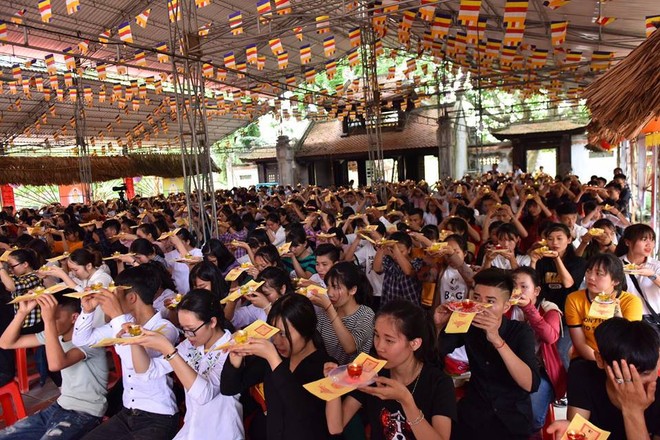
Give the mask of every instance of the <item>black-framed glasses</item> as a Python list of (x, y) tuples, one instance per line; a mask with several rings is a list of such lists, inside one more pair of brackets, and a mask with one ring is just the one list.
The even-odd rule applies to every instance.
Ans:
[(14, 268), (24, 263), (16, 263), (18, 264), (10, 265), (8, 266), (13, 269)]
[(180, 330), (179, 331), (183, 336), (188, 338), (196, 336), (196, 332), (200, 330), (204, 325), (208, 324), (208, 322), (203, 322), (203, 323), (193, 330), (178, 329)]

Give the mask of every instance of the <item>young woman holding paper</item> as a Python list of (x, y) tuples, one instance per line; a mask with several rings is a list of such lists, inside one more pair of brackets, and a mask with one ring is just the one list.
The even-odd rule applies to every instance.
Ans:
[[(570, 331), (570, 335), (574, 349), (574, 357), (580, 357), (587, 360), (596, 361), (594, 352), (597, 348), (594, 334), (595, 330), (605, 319), (589, 316), (593, 301), (611, 301), (614, 309), (613, 316), (626, 318), (631, 321), (637, 321), (642, 319), (642, 303), (640, 299), (632, 294), (623, 290), (625, 286), (625, 277), (622, 261), (614, 255), (608, 253), (595, 255), (588, 261), (585, 277), (586, 289), (571, 293), (566, 300), (565, 311), (565, 318)], [(599, 299), (599, 294), (603, 294), (603, 299)]]
[[(372, 440), (382, 440), (396, 438), (415, 438), (419, 440), (433, 439), (449, 440), (451, 433), (452, 419), (456, 420), (456, 405), (452, 381), (435, 363), (439, 357), (436, 348), (434, 330), (423, 309), (405, 300), (392, 300), (382, 307), (376, 317), (374, 333), (374, 345), (378, 359), (387, 360), (387, 364), (376, 379), (376, 385), (357, 389), (342, 400), (338, 398), (326, 403), (326, 416), (330, 434), (342, 434), (348, 421), (364, 406), (370, 424)], [(324, 369), (327, 374), (338, 365), (329, 362)]]
[(268, 316), (268, 323), (280, 330), (270, 340), (251, 338), (246, 343), (231, 345), (229, 361), (223, 368), (221, 379), (221, 392), (227, 396), (246, 392), (249, 388), (262, 383), (266, 409), (257, 412), (251, 423), (249, 437), (256, 440), (320, 440), (330, 438), (325, 421), (324, 402), (304, 389), (303, 385), (323, 378), (323, 365), (332, 359), (326, 354), (316, 328), (317, 320), (313, 304), (303, 295), (286, 295), (274, 302)]
[[(131, 340), (131, 351), (133, 362), (138, 379), (149, 380), (153, 375), (158, 376), (174, 371), (184, 388), (187, 409), (183, 427), (173, 439), (179, 440), (207, 438), (210, 432), (221, 433), (224, 438), (243, 439), (244, 435), (242, 416), (242, 406), (237, 395), (229, 396), (220, 393), (221, 373), (228, 356), (225, 351), (215, 349), (231, 340), (230, 326), (225, 320), (219, 303), (208, 290), (200, 289), (193, 289), (186, 294), (177, 307), (178, 321), (186, 339), (176, 347), (163, 335), (157, 332), (142, 329), (142, 336)], [(150, 358), (147, 354), (146, 348), (162, 353), (163, 357)], [(155, 368), (149, 368), (153, 362)]]

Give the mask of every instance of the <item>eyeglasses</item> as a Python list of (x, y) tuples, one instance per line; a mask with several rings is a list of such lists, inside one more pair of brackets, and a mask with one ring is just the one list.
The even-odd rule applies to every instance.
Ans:
[(24, 263), (16, 263), (18, 264), (10, 265), (8, 266), (13, 269), (14, 268)]
[(203, 323), (193, 330), (178, 329), (179, 331), (183, 336), (188, 338), (196, 336), (196, 332), (200, 330), (204, 325), (208, 324), (208, 322), (203, 322)]

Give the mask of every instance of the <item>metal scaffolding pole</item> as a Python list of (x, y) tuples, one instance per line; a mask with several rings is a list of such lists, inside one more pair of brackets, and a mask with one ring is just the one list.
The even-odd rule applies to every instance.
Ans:
[[(371, 176), (372, 182), (381, 182), (385, 179), (381, 129), (381, 111), (380, 94), (378, 82), (377, 67), (377, 56), (375, 52), (375, 47), (376, 37), (372, 27), (367, 24), (361, 27), (361, 37), (362, 75), (365, 111), (366, 111), (365, 126), (367, 134), (368, 144), (368, 153), (371, 169)], [(365, 18), (365, 23), (368, 23), (368, 18)]]
[(175, 93), (185, 192), (190, 227), (199, 240), (205, 241), (218, 235), (217, 210), (213, 184), (211, 150), (208, 137), (206, 106), (205, 79), (202, 73), (202, 55), (196, 6), (194, 0), (179, 0), (178, 7), (179, 20), (169, 21), (170, 41), (171, 51), (184, 57), (172, 56), (172, 74)]
[(79, 170), (80, 182), (82, 187), (83, 199), (87, 204), (93, 202), (92, 181), (92, 175), (91, 162), (89, 150), (86, 140), (86, 131), (85, 102), (82, 71), (80, 71), (75, 80), (76, 82), (77, 96), (74, 105), (74, 118), (76, 143), (76, 147), (78, 151), (79, 165)]

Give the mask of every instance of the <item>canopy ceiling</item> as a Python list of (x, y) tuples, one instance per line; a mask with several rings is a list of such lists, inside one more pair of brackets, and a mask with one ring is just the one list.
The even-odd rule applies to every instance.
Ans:
[[(37, 0), (0, 1), (0, 19), (6, 23), (6, 37), (0, 23), (0, 40), (6, 39), (0, 49), (3, 93), (0, 97), (0, 142), (5, 142), (4, 151), (10, 154), (75, 154), (74, 106), (66, 84), (64, 51), (71, 47), (84, 71), (82, 86), (92, 88), (93, 104), (85, 106), (85, 136), (94, 143), (97, 154), (121, 153), (118, 143), (133, 146), (132, 151), (167, 151), (178, 147), (178, 124), (169, 112), (174, 96), (167, 76), (172, 69), (170, 64), (157, 62), (157, 49), (163, 41), (172, 50), (167, 0), (79, 0), (79, 10), (75, 11), (75, 0), (51, 0), (52, 17), (49, 24), (42, 22)], [(195, 0), (201, 8), (195, 8), (192, 0), (179, 0), (180, 6), (193, 6), (178, 24), (192, 22), (191, 27), (209, 31), (200, 40), (199, 53), (202, 59), (214, 68), (215, 76), (206, 83), (211, 105), (215, 105), (214, 96), (219, 96), (226, 110), (209, 107), (208, 136), (213, 143), (272, 108), (272, 98), (280, 96), (286, 87), (288, 75), (295, 75), (297, 85), (304, 81), (304, 72), (311, 67), (320, 73), (331, 59), (342, 60), (351, 50), (349, 30), (373, 23), (371, 15), (384, 18), (387, 34), (380, 39), (387, 54), (391, 48), (415, 57), (430, 24), (417, 15), (410, 24), (410, 48), (400, 41), (401, 20), (406, 11), (417, 11), (421, 3), (431, 3), (437, 16), (450, 14), (449, 40), (467, 28), (459, 22), (459, 0), (383, 0), (383, 6), (396, 8), (387, 12), (369, 2), (346, 0), (282, 0), (266, 1), (273, 13), (259, 18), (256, 0)], [(516, 53), (524, 63), (503, 69), (500, 52), (494, 59), (487, 59), (476, 69), (474, 49), (468, 46), (468, 57), (462, 61), (451, 55), (446, 56), (481, 78), (473, 84), (484, 87), (504, 84), (521, 89), (534, 90), (555, 80), (563, 91), (579, 91), (600, 73), (591, 71), (590, 59), (593, 51), (610, 52), (614, 62), (623, 58), (645, 38), (645, 16), (660, 15), (659, 0), (608, 1), (574, 0), (556, 9), (544, 6), (542, 0), (530, 0), (524, 24), (524, 40)], [(482, 0), (478, 16), (486, 20), (485, 37), (502, 40), (504, 32), (505, 0)], [(13, 66), (19, 65), (22, 80), (42, 80), (46, 90), (51, 86), (43, 58), (53, 53), (57, 70), (57, 87), (64, 91), (64, 101), (59, 103), (55, 89), (48, 103), (35, 82), (28, 82), (26, 94), (21, 83), (15, 83), (15, 95), (10, 84), (17, 79)], [(134, 101), (127, 101), (125, 110), (110, 102), (114, 86), (121, 84), (123, 98), (132, 79), (147, 85), (145, 93)], [(243, 78), (235, 71), (246, 58), (246, 47), (255, 44), (259, 57), (265, 57), (263, 70), (248, 62)], [(551, 40), (552, 21), (568, 21), (568, 28), (564, 43), (553, 48)], [(279, 38), (288, 55), (288, 67), (281, 70), (268, 42)], [(530, 63), (537, 49), (549, 49), (548, 62), (531, 69)], [(227, 17), (240, 11), (243, 33), (234, 36)], [(583, 52), (575, 68), (565, 69), (564, 58), (568, 50)], [(130, 23), (133, 44), (120, 40), (119, 30), (125, 22)], [(336, 52), (328, 57), (324, 53), (324, 39), (334, 35)], [(310, 44), (311, 62), (302, 66), (299, 50), (305, 44)], [(327, 16), (329, 33), (317, 33), (318, 16)], [(326, 96), (330, 101), (347, 100), (346, 96), (329, 89)], [(145, 28), (137, 24), (135, 17), (150, 10)], [(99, 62), (106, 65), (107, 79), (99, 80), (97, 69)], [(153, 83), (163, 77), (164, 93), (157, 94)], [(275, 15), (276, 5), (292, 8), (289, 14)], [(238, 66), (229, 67), (225, 55), (232, 51)], [(107, 102), (99, 103), (99, 90), (105, 84)], [(435, 39), (443, 53), (447, 52), (446, 38)], [(100, 35), (110, 30), (109, 44), (101, 44)], [(599, 16), (606, 22), (616, 19), (603, 27), (593, 21)], [(143, 49), (145, 53), (144, 66), (135, 54)], [(88, 52), (81, 54), (80, 42), (88, 42)], [(298, 39), (293, 31), (301, 27), (302, 41)], [(246, 101), (245, 91), (251, 92), (252, 105)], [(302, 83), (300, 90), (319, 88)], [(239, 90), (244, 94), (242, 103), (236, 100)], [(230, 71), (224, 79), (218, 72), (223, 69)], [(126, 73), (118, 72), (117, 66), (126, 66)], [(67, 4), (72, 7), (71, 15), (67, 13)]]

